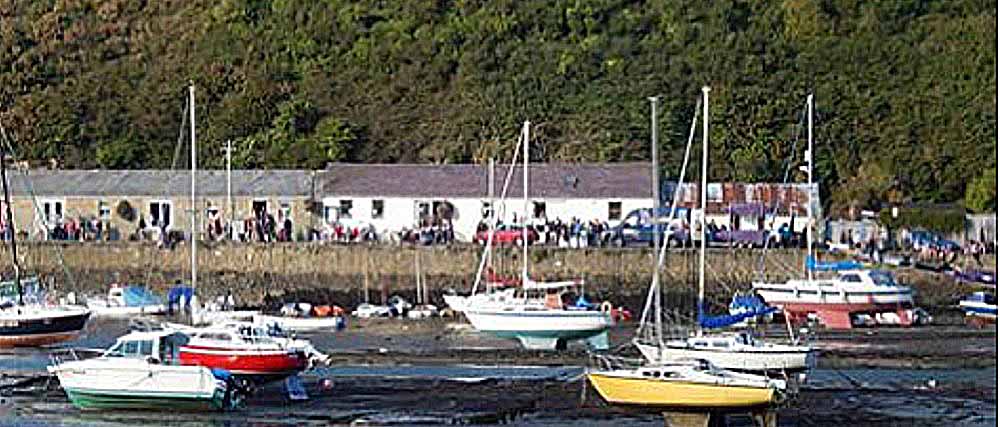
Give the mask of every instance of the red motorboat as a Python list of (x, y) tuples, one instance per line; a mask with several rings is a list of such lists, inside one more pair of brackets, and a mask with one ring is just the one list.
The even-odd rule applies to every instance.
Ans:
[(195, 365), (229, 370), (235, 375), (258, 381), (267, 381), (278, 380), (305, 370), (309, 365), (309, 357), (301, 346), (292, 345), (289, 339), (271, 336), (261, 328), (248, 325), (225, 325), (189, 331), (190, 341), (179, 349), (179, 357), (182, 365)]

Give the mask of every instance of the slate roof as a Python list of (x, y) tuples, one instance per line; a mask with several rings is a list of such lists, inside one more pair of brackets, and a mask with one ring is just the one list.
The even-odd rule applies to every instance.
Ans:
[[(326, 170), (317, 172), (316, 197), (345, 196), (445, 198), (480, 198), (488, 195), (488, 166), (472, 164), (357, 164), (333, 163)], [(529, 196), (548, 199), (597, 198), (649, 198), (651, 182), (650, 164), (643, 162), (623, 163), (542, 163), (529, 165)], [(507, 198), (521, 198), (522, 179), (521, 166), (514, 167)], [(509, 165), (495, 165), (496, 195), (500, 196)]]
[[(29, 181), (36, 196), (90, 197), (155, 196), (169, 197), (190, 195), (190, 172), (182, 170), (30, 170), (26, 171), (9, 171), (12, 196), (30, 196), (27, 185)], [(233, 196), (312, 197), (312, 171), (304, 170), (232, 170)], [(226, 172), (222, 170), (203, 170), (198, 173), (198, 195), (203, 196), (226, 196)]]

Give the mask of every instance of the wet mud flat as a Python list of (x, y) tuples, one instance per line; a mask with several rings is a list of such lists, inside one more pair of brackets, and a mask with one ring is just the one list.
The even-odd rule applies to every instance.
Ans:
[[(347, 329), (336, 333), (303, 335), (334, 358), (330, 366), (318, 368), (301, 375), (310, 400), (290, 402), (282, 383), (272, 383), (257, 390), (242, 410), (226, 413), (173, 413), (132, 411), (80, 412), (71, 406), (56, 382), (44, 376), (45, 352), (38, 351), (0, 352), (0, 366), (7, 375), (0, 377), (0, 425), (37, 426), (74, 425), (123, 426), (143, 425), (209, 426), (490, 425), (549, 426), (663, 426), (661, 415), (606, 405), (583, 378), (590, 357), (580, 346), (561, 353), (523, 351), (513, 342), (480, 335), (455, 318), (418, 321), (376, 319), (351, 322)], [(779, 426), (996, 426), (996, 328), (970, 329), (957, 324), (931, 327), (863, 329), (843, 332), (820, 331), (810, 341), (821, 351), (820, 363), (796, 397), (779, 409)], [(115, 325), (96, 324), (80, 342), (87, 346), (102, 346), (114, 340)], [(611, 331), (612, 346), (626, 348), (636, 325), (626, 323)], [(730, 426), (751, 426), (749, 417), (734, 414), (727, 419)], [(780, 327), (766, 330), (768, 336), (780, 336)]]

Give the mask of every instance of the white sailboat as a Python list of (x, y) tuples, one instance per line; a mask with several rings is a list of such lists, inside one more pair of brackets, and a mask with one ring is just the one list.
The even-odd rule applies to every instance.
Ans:
[[(811, 188), (813, 181), (813, 94), (807, 97), (808, 123), (808, 148), (806, 152), (806, 170), (810, 187), (807, 208), (807, 278), (795, 279), (782, 283), (755, 282), (752, 289), (768, 304), (780, 308), (792, 323), (804, 321), (810, 316), (816, 316), (824, 326), (837, 329), (848, 329), (852, 327), (852, 316), (856, 314), (869, 314), (877, 318), (888, 314), (895, 318), (893, 323), (905, 325), (920, 323), (919, 309), (914, 308), (913, 292), (910, 287), (898, 284), (889, 272), (863, 269), (853, 262), (816, 263), (813, 251), (813, 192)], [(814, 279), (813, 271), (837, 271), (836, 277), (827, 279)]]
[[(705, 334), (702, 327), (705, 296), (705, 261), (706, 239), (703, 235), (701, 241), (699, 276), (698, 315), (699, 325), (696, 336), (664, 341), (662, 329), (659, 282), (659, 264), (654, 267), (653, 282), (650, 293), (654, 306), (656, 333), (652, 343), (641, 338), (635, 340), (634, 344), (645, 358), (654, 364), (672, 360), (703, 359), (723, 369), (753, 372), (796, 372), (811, 369), (815, 364), (815, 355), (810, 346), (778, 344), (762, 341), (747, 331)], [(708, 140), (708, 99), (709, 87), (704, 87), (703, 92), (702, 110), (703, 134), (702, 166), (700, 230), (705, 230), (709, 138)], [(670, 213), (672, 218), (677, 198), (675, 194)], [(648, 303), (644, 311), (643, 325), (649, 311)], [(681, 179), (687, 163), (686, 153)], [(688, 153), (690, 148), (691, 138), (689, 138)], [(690, 136), (693, 137), (694, 125)], [(662, 263), (662, 254), (658, 263)]]
[[(528, 244), (522, 247), (522, 270), (520, 288), (476, 294), (447, 301), (452, 308), (464, 313), (476, 330), (505, 338), (518, 339), (524, 347), (532, 349), (563, 349), (570, 340), (586, 340), (594, 349), (608, 349), (607, 331), (614, 323), (609, 313), (585, 308), (566, 307), (561, 298), (570, 289), (582, 289), (582, 281), (548, 282), (537, 282), (530, 278), (528, 266)], [(523, 165), (523, 195), (524, 213), (522, 217), (526, 223), (529, 204), (528, 200), (530, 123), (525, 122), (522, 129)], [(524, 242), (528, 242), (527, 227), (522, 227)], [(493, 242), (488, 242), (485, 248), (491, 248)]]

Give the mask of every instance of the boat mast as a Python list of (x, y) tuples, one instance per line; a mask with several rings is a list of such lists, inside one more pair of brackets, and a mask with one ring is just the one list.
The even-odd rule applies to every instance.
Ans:
[(711, 89), (707, 85), (702, 88), (703, 96), (703, 142), (702, 165), (702, 181), (700, 191), (701, 218), (700, 223), (701, 240), (700, 244), (699, 279), (699, 286), (697, 314), (699, 319), (698, 333), (699, 337), (703, 333), (700, 324), (700, 320), (703, 310), (705, 295), (705, 276), (706, 236), (706, 222), (707, 212), (706, 205), (708, 176), (709, 128), (709, 93)]
[(18, 260), (13, 218), (12, 214), (8, 180), (6, 170), (6, 150), (0, 147), (0, 179), (2, 179), (4, 201), (5, 205), (5, 212), (6, 220), (8, 225), (7, 230), (11, 249), (15, 286), (18, 297), (18, 304), (24, 306), (23, 293), (20, 278), (20, 266)]
[[(489, 209), (489, 214), (487, 218), (489, 234), (488, 240), (492, 240), (493, 231), (496, 223), (495, 218), (496, 213), (495, 198), (495, 158), (490, 157), (488, 167), (488, 187)], [(488, 242), (486, 252), (487, 260), (486, 261), (487, 271), (495, 273), (493, 266), (493, 261), (492, 242)], [(487, 281), (487, 286), (488, 292), (492, 292), (492, 285)]]
[(197, 159), (195, 121), (195, 87), (192, 80), (189, 85), (190, 118), (191, 124), (190, 132), (191, 140), (191, 283), (193, 292), (196, 292), (197, 286), (197, 235), (198, 231), (196, 221), (198, 209), (196, 203), (196, 181)]
[(659, 219), (660, 209), (659, 184), (659, 173), (657, 115), (657, 106), (659, 97), (648, 97), (651, 105), (651, 179), (651, 195), (653, 199), (653, 212), (652, 216), (653, 226), (653, 238), (654, 248), (651, 261), (653, 265), (652, 287), (655, 291), (654, 318), (655, 331), (657, 343), (663, 342), (662, 295), (660, 288), (660, 268), (658, 257), (661, 242), (660, 233), (661, 232)]
[[(807, 99), (808, 120), (807, 133), (808, 146), (806, 158), (807, 162), (808, 187), (807, 190), (808, 195), (807, 202), (807, 257), (813, 257), (813, 214), (812, 210), (813, 200), (812, 201), (813, 193), (813, 105), (814, 103), (813, 94), (808, 94)], [(813, 270), (807, 266), (807, 277), (810, 284), (813, 280)]]
[(522, 244), (523, 248), (522, 259), (522, 287), (526, 286), (529, 282), (528, 259), (528, 224), (527, 220), (529, 209), (528, 194), (529, 176), (528, 178), (529, 155), (530, 121), (525, 121), (522, 130), (524, 142), (523, 147), (524, 164), (523, 173), (523, 205), (522, 228)]

